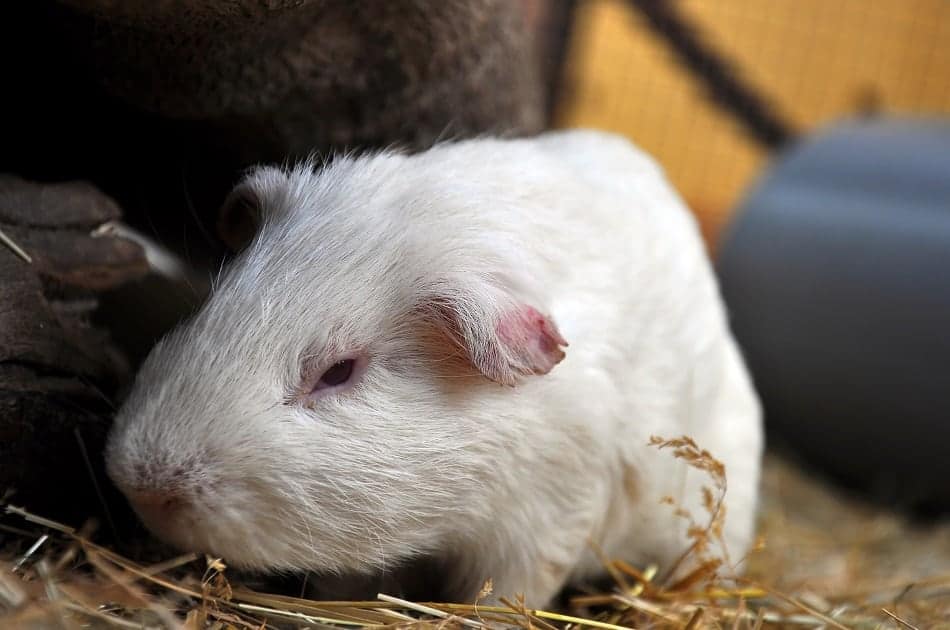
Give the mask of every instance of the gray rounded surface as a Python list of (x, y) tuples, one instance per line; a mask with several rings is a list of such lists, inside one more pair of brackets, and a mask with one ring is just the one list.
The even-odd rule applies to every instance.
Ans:
[(950, 507), (950, 358), (950, 134), (950, 124), (944, 120), (873, 120), (839, 123), (787, 152), (749, 195), (720, 251), (718, 269), (731, 320), (764, 400), (770, 433), (832, 474), (898, 502), (944, 509)]

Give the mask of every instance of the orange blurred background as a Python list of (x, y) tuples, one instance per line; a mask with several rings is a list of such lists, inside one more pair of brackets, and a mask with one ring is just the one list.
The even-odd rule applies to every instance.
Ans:
[[(676, 5), (709, 45), (732, 62), (739, 74), (768, 102), (778, 116), (802, 133), (839, 118), (859, 114), (950, 114), (950, 1), (938, 0), (677, 0)], [(679, 190), (698, 214), (709, 244), (714, 245), (726, 221), (770, 156), (769, 151), (750, 137), (733, 117), (713, 105), (705, 95), (700, 81), (676, 61), (666, 41), (653, 32), (632, 4), (621, 0), (579, 0), (565, 62), (563, 85), (555, 117), (557, 127), (597, 127), (622, 133), (658, 158)]]

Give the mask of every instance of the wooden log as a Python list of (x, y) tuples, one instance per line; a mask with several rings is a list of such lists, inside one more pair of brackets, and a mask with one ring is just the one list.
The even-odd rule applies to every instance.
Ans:
[[(0, 229), (8, 240), (0, 248), (0, 496), (13, 492), (8, 500), (63, 517), (84, 517), (102, 512), (96, 485), (105, 486), (99, 453), (110, 422), (115, 394), (130, 378), (130, 367), (112, 344), (107, 332), (91, 325), (89, 317), (96, 304), (96, 292), (113, 288), (147, 273), (147, 263), (140, 246), (98, 230), (101, 226), (120, 217), (116, 203), (86, 183), (38, 184), (3, 174), (0, 178)], [(26, 254), (29, 263), (16, 249)]]
[(106, 90), (140, 109), (172, 119), (201, 121), (219, 128), (221, 141), (242, 152), (247, 160), (276, 159), (333, 149), (385, 146), (394, 143), (421, 149), (441, 138), (487, 132), (528, 133), (539, 131), (545, 123), (540, 61), (536, 58), (529, 3), (494, 0), (355, 2), (348, 0), (308, 0), (261, 2), (257, 0), (156, 0), (148, 2), (117, 2), (113, 0), (63, 0), (73, 11), (69, 24), (75, 48)]

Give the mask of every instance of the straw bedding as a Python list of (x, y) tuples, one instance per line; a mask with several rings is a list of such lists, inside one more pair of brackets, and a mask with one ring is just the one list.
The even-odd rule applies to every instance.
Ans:
[[(183, 628), (187, 629), (416, 627), (443, 628), (523, 627), (544, 630), (555, 628), (920, 628), (950, 628), (950, 523), (912, 524), (900, 516), (839, 494), (775, 455), (765, 458), (759, 544), (748, 558), (737, 560), (747, 565), (741, 578), (726, 568), (731, 562), (717, 554), (719, 530), (725, 517), (719, 502), (728, 485), (722, 467), (686, 437), (673, 440), (657, 440), (654, 444), (709, 474), (705, 515), (687, 514), (674, 505), (658, 505), (656, 509), (673, 509), (690, 522), (692, 545), (683, 555), (699, 567), (673, 582), (660, 580), (671, 567), (635, 567), (603, 557), (611, 583), (600, 589), (571, 592), (557, 609), (527, 610), (515, 595), (499, 597), (502, 605), (409, 602), (381, 593), (378, 600), (357, 602), (316, 601), (255, 591), (239, 582), (220, 560), (188, 554), (156, 564), (141, 564), (94, 543), (92, 527), (76, 530), (8, 505), (0, 519), (0, 628)], [(487, 582), (481, 596), (488, 597), (492, 585)]]

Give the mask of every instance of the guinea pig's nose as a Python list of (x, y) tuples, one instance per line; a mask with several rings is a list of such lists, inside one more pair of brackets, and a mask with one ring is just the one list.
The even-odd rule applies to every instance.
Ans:
[(160, 523), (171, 519), (184, 508), (186, 502), (180, 493), (170, 489), (129, 490), (126, 494), (133, 507), (144, 521), (154, 523)]

